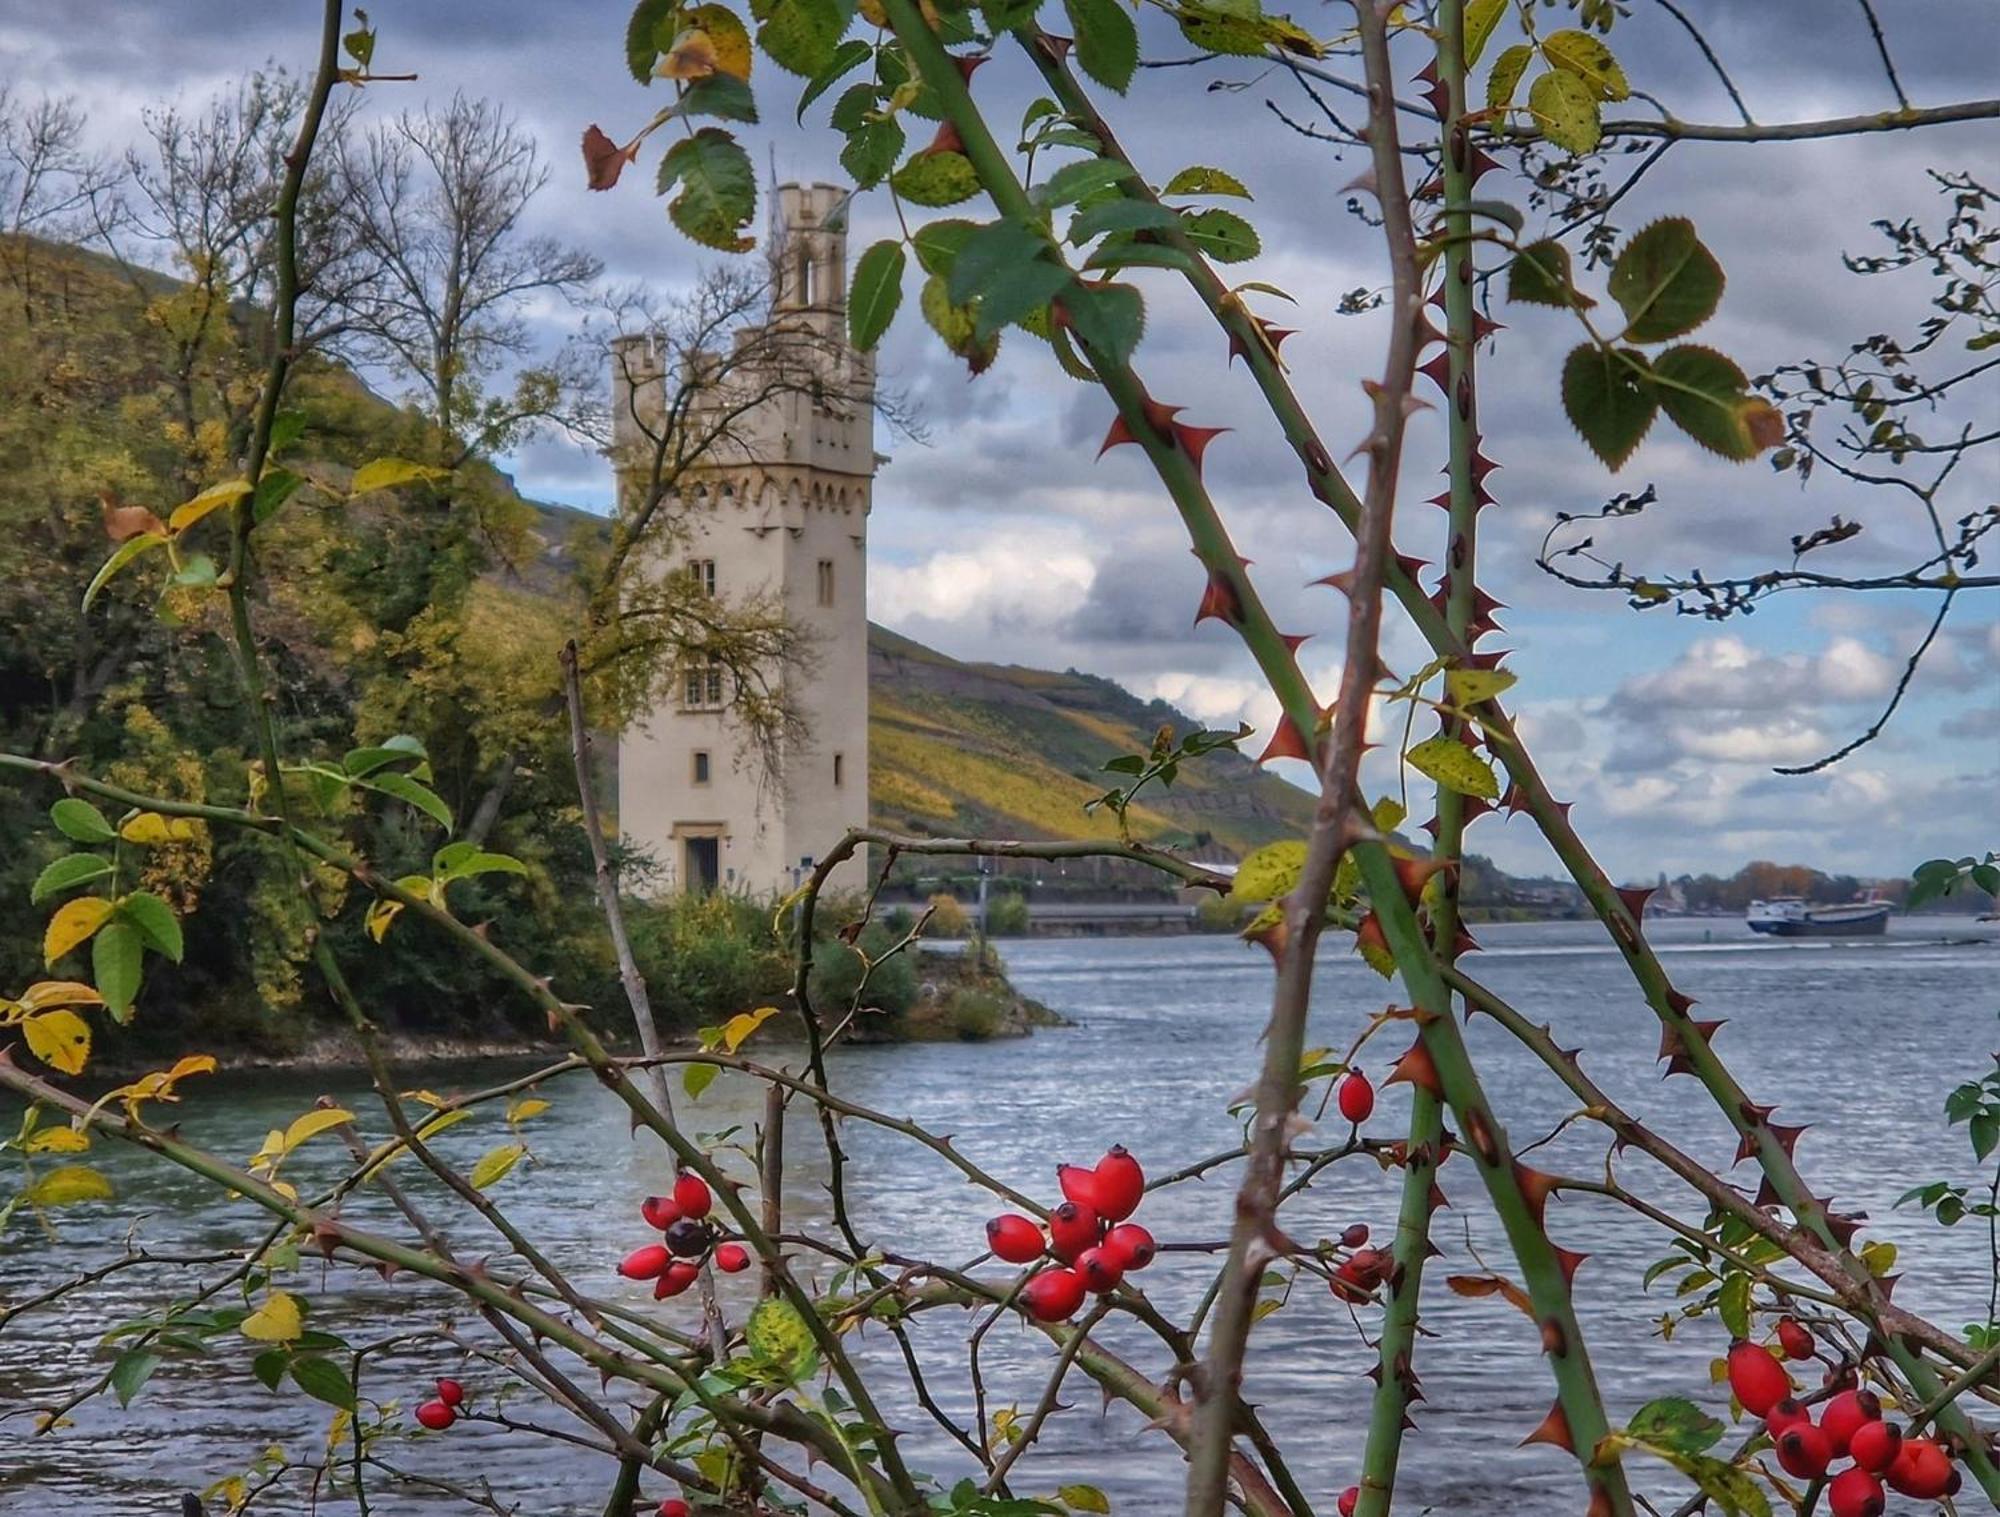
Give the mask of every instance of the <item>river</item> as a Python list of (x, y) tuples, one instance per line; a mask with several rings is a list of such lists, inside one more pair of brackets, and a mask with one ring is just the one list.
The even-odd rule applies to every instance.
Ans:
[[(1986, 1318), (1993, 1275), (1986, 1231), (1971, 1222), (1949, 1230), (1892, 1203), (1906, 1186), (1928, 1179), (1978, 1180), (1963, 1129), (1946, 1130), (1940, 1107), (1950, 1087), (1991, 1067), (1999, 1006), (1992, 930), (1932, 920), (1871, 940), (1783, 943), (1748, 938), (1734, 921), (1649, 924), (1676, 984), (1729, 1024), (1716, 1044), (1755, 1098), (1780, 1104), (1779, 1121), (1816, 1123), (1798, 1150), (1808, 1177), (1902, 1250), (1900, 1302), (1955, 1329)], [(1188, 1163), (1235, 1141), (1227, 1105), (1253, 1078), (1271, 981), (1264, 955), (1227, 938), (1014, 941), (1003, 952), (1015, 982), (1077, 1023), (1014, 1042), (848, 1048), (835, 1056), (834, 1084), (852, 1099), (943, 1132), (990, 1172), (1054, 1201), (1053, 1166), (1123, 1141), (1156, 1173)], [(247, 1375), (248, 1344), (230, 1342), (211, 1361), (168, 1364), (128, 1410), (99, 1398), (55, 1436), (30, 1440), (20, 1418), (0, 1423), (0, 1513), (151, 1517), (176, 1511), (177, 1494), (244, 1468), (270, 1443), (309, 1453), (325, 1435), (325, 1409), (293, 1392), (272, 1395)], [(1552, 1390), (1528, 1322), (1497, 1299), (1464, 1299), (1429, 1288), (1419, 1360), (1425, 1394), (1399, 1488), (1398, 1514), (1570, 1511), (1581, 1507), (1573, 1465), (1554, 1449), (1514, 1447), (1546, 1412)], [(1613, 1096), (1726, 1173), (1734, 1144), (1692, 1079), (1660, 1080), (1656, 1028), (1611, 946), (1591, 923), (1484, 926), (1470, 970), (1555, 1031)], [(588, 1081), (550, 1088), (554, 1109), (528, 1126), (536, 1155), (493, 1194), (586, 1287), (691, 1321), (687, 1298), (660, 1306), (610, 1273), (617, 1256), (643, 1238), (635, 1207), (668, 1173), (657, 1145), (631, 1143), (621, 1109)], [(1661, 1338), (1671, 1292), (1640, 1293), (1639, 1275), (1667, 1250), (1661, 1233), (1607, 1201), (1573, 1196), (1550, 1207), (1551, 1235), (1592, 1252), (1577, 1281), (1579, 1310), (1614, 1417), (1668, 1392), (1719, 1404), (1707, 1372), (1725, 1337), (1711, 1318)], [(1323, 1514), (1356, 1474), (1373, 1357), (1345, 1309), (1305, 1281), (1256, 1339), (1247, 1387)], [(96, 1153), (119, 1196), (62, 1214), (59, 1246), (20, 1217), (0, 1242), (0, 1298), (16, 1299), (63, 1261), (78, 1268), (110, 1257), (128, 1225), (153, 1249), (197, 1252), (249, 1237), (251, 1211), (156, 1163), (101, 1142)], [(850, 1123), (853, 1204), (865, 1232), (901, 1252), (962, 1261), (979, 1251), (991, 1204), (933, 1155), (886, 1131)], [(1042, 1440), (1017, 1467), (1018, 1492), (1086, 1481), (1106, 1489), (1120, 1514), (1176, 1510), (1183, 1466), (1166, 1439), (1077, 1379)], [(482, 1424), (387, 1451), (409, 1469), (489, 1482), (502, 1511), (598, 1514), (609, 1475), (601, 1458)], [(95, 1341), (107, 1325), (160, 1305), (167, 1286), (125, 1273), (59, 1308), (26, 1314), (0, 1335), (0, 1411), (46, 1402), (106, 1363)], [(183, 1133), (238, 1160), (324, 1091), (368, 1113), (366, 1089), (353, 1077), (225, 1076), (189, 1086)], [(339, 1331), (415, 1330), (442, 1320), (450, 1303), (424, 1286), (307, 1266), (291, 1282), (312, 1304), (312, 1324)], [(1519, 1147), (1543, 1138), (1575, 1108), (1566, 1091), (1488, 1018), (1467, 1029), (1491, 1098)], [(1365, 1220), (1385, 1239), (1393, 1222), (1395, 1178), (1355, 1159), (1334, 1166), (1285, 1213), (1292, 1234), (1311, 1239)], [(1509, 1263), (1476, 1176), (1463, 1159), (1447, 1164), (1437, 1237), (1446, 1254), (1430, 1278)], [(1332, 942), (1324, 950), (1311, 1042), (1337, 1047), (1388, 1000), (1385, 984)], [(1212, 1240), (1227, 1232), (1233, 1170), (1150, 1197), (1138, 1216), (1164, 1240)], [(1033, 1405), (1052, 1355), (1039, 1336), (1008, 1327), (992, 1332), (983, 1360), (993, 1405)], [(917, 1336), (941, 1401), (961, 1412), (966, 1317), (938, 1312)], [(363, 1392), (408, 1401), (458, 1361), (437, 1343), (383, 1357)], [(1166, 1255), (1140, 1281), (1168, 1315), (1184, 1316), (1207, 1281), (1207, 1260)], [(760, 1106), (747, 1084), (724, 1076), (685, 1120), (707, 1131), (747, 1130)], [(1570, 1174), (1602, 1174), (1604, 1143), (1582, 1123), (1538, 1149), (1533, 1163)], [(954, 1478), (966, 1465), (912, 1406), (896, 1404), (912, 1464)], [(821, 1154), (795, 1119), (787, 1154), (801, 1172), (789, 1224), (809, 1226)], [(306, 1191), (337, 1173), (343, 1154), (330, 1137), (303, 1148), (286, 1173)], [(439, 1145), (466, 1164), (503, 1135), (493, 1117), (455, 1127)], [(383, 1492), (375, 1512), (422, 1515), (468, 1508), (416, 1492)], [(494, 1069), (426, 1071), (420, 1081), (443, 1090), (488, 1084)], [(1408, 1098), (1388, 1088), (1369, 1132), (1399, 1135)], [(1665, 1197), (1650, 1161), (1630, 1154), (1619, 1169), (1632, 1188)], [(1149, 1373), (1166, 1369), (1156, 1340), (1113, 1335)], [(496, 1249), (470, 1218), (452, 1234), (462, 1252)], [(305, 1494), (288, 1487), (257, 1510), (307, 1512)], [(1398, 1039), (1389, 1034), (1368, 1050), (1378, 1078)], [(393, 1226), (377, 1198), (359, 1198), (353, 1211)], [(478, 1396), (497, 1378), (476, 1364), (463, 1373)]]

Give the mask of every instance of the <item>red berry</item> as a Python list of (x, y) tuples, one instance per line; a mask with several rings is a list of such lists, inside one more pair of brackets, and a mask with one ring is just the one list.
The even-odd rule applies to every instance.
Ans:
[(683, 1212), (670, 1196), (650, 1196), (642, 1203), (641, 1214), (646, 1223), (657, 1230), (663, 1231), (681, 1218)]
[(697, 1219), (707, 1216), (713, 1206), (713, 1195), (707, 1183), (698, 1176), (691, 1173), (682, 1173), (676, 1177), (673, 1189), (673, 1201), (684, 1216)]
[(1337, 1511), (1340, 1517), (1352, 1517), (1358, 1505), (1361, 1489), (1357, 1486), (1350, 1486), (1341, 1492), (1337, 1500)]
[(1095, 1208), (1104, 1219), (1111, 1222), (1122, 1221), (1136, 1210), (1144, 1195), (1145, 1179), (1141, 1166), (1122, 1145), (1114, 1145), (1101, 1159), (1092, 1174), (1092, 1189), (1096, 1198)]
[(1760, 1345), (1739, 1339), (1730, 1349), (1727, 1360), (1729, 1382), (1739, 1403), (1752, 1415), (1764, 1416), (1790, 1394), (1789, 1378), (1774, 1357)]
[(452, 1426), (456, 1419), (456, 1414), (451, 1406), (442, 1400), (430, 1400), (419, 1404), (415, 1413), (417, 1420), (424, 1428), (434, 1431), (443, 1431)]
[(436, 1381), (437, 1398), (454, 1409), (462, 1404), (465, 1394), (462, 1384), (453, 1379), (443, 1378)]
[(1838, 1474), (1826, 1487), (1831, 1517), (1882, 1517), (1886, 1507), (1886, 1497), (1882, 1485), (1874, 1476), (1863, 1468), (1853, 1467)]
[(692, 1517), (692, 1509), (688, 1502), (679, 1498), (667, 1498), (660, 1503), (656, 1512), (656, 1517)]
[(658, 1244), (648, 1244), (632, 1251), (618, 1265), (617, 1272), (628, 1279), (643, 1280), (656, 1278), (666, 1269), (671, 1256), (665, 1246)]
[(1951, 1491), (1954, 1472), (1949, 1457), (1935, 1441), (1927, 1438), (1905, 1438), (1898, 1454), (1885, 1473), (1887, 1484), (1899, 1493), (1919, 1499), (1936, 1499)]
[(1781, 1346), (1787, 1358), (1797, 1361), (1813, 1358), (1817, 1345), (1812, 1333), (1792, 1317), (1781, 1317), (1777, 1325), (1777, 1335)]
[(1100, 1220), (1094, 1210), (1072, 1201), (1067, 1201), (1050, 1213), (1049, 1230), (1053, 1252), (1066, 1262), (1071, 1262), (1084, 1250), (1097, 1244), (1101, 1231)]
[(1375, 1288), (1387, 1278), (1393, 1267), (1393, 1257), (1378, 1250), (1364, 1248), (1355, 1251), (1335, 1269), (1330, 1285), (1334, 1294), (1343, 1301), (1358, 1303), (1368, 1300)]
[(1057, 1167), (1057, 1176), (1061, 1192), (1067, 1201), (1093, 1212), (1099, 1211), (1095, 1171), (1079, 1166), (1060, 1163)]
[(1364, 1223), (1354, 1223), (1345, 1229), (1339, 1240), (1342, 1246), (1352, 1250), (1361, 1248), (1367, 1244), (1371, 1235), (1369, 1227)]
[(656, 1281), (654, 1291), (654, 1300), (667, 1299), (683, 1293), (693, 1285), (699, 1276), (699, 1266), (692, 1261), (676, 1258), (668, 1263)]
[(1811, 1411), (1801, 1402), (1788, 1396), (1773, 1407), (1766, 1418), (1766, 1431), (1774, 1441), (1792, 1426), (1812, 1423)]
[(1024, 1286), (1020, 1298), (1029, 1315), (1040, 1321), (1049, 1322), (1064, 1320), (1072, 1316), (1082, 1303), (1086, 1288), (1082, 1277), (1071, 1269), (1049, 1269), (1038, 1274)]
[(1002, 1214), (991, 1219), (985, 1226), (989, 1249), (999, 1258), (1009, 1263), (1027, 1263), (1041, 1256), (1046, 1246), (1041, 1227), (1027, 1217), (1016, 1214)]
[(1871, 1392), (1860, 1390), (1842, 1391), (1828, 1400), (1821, 1412), (1819, 1424), (1828, 1437), (1836, 1457), (1844, 1457), (1849, 1453), (1851, 1438), (1861, 1426), (1880, 1419), (1881, 1401)]
[(1122, 1279), (1123, 1271), (1122, 1256), (1108, 1246), (1101, 1245), (1081, 1251), (1074, 1263), (1074, 1269), (1091, 1293), (1104, 1294), (1116, 1289)]
[(1813, 1479), (1824, 1475), (1833, 1457), (1831, 1443), (1824, 1431), (1808, 1422), (1800, 1422), (1786, 1429), (1776, 1440), (1775, 1449), (1779, 1464), (1789, 1473), (1801, 1479)]
[(1121, 1268), (1128, 1272), (1144, 1269), (1157, 1255), (1157, 1246), (1152, 1234), (1140, 1224), (1126, 1222), (1111, 1228), (1105, 1238), (1103, 1246), (1120, 1260)]
[(732, 1274), (741, 1272), (748, 1268), (751, 1261), (749, 1253), (740, 1243), (726, 1243), (715, 1249), (714, 1260), (717, 1268), (724, 1273)]
[(1872, 1421), (1855, 1428), (1849, 1440), (1847, 1452), (1861, 1469), (1878, 1475), (1889, 1469), (1900, 1452), (1903, 1440), (1902, 1430), (1899, 1425), (1880, 1421)]
[(1343, 1118), (1354, 1124), (1365, 1122), (1372, 1114), (1375, 1103), (1374, 1089), (1365, 1075), (1357, 1070), (1349, 1073), (1340, 1083), (1337, 1093), (1337, 1104)]

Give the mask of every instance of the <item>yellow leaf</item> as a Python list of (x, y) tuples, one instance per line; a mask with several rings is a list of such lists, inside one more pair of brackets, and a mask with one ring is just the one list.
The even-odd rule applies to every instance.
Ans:
[(19, 1003), (24, 1011), (32, 1013), (56, 1006), (102, 1006), (104, 1000), (94, 987), (79, 982), (57, 981), (44, 981), (32, 985), (23, 993)]
[(68, 1127), (55, 1127), (38, 1130), (28, 1138), (25, 1148), (28, 1153), (73, 1153), (87, 1151), (91, 1144), (87, 1134)]
[(525, 1121), (550, 1109), (551, 1103), (541, 1098), (526, 1098), (511, 1103), (507, 1111), (507, 1120), (510, 1124)]
[(391, 488), (418, 480), (449, 477), (450, 470), (420, 464), (410, 460), (384, 456), (357, 469), (350, 482), (350, 495), (358, 495)]
[(764, 1006), (751, 1011), (735, 1015), (726, 1022), (721, 1030), (721, 1041), (725, 1051), (733, 1054), (768, 1019), (778, 1014), (776, 1006)]
[(1242, 860), (1232, 881), (1230, 893), (1232, 898), (1247, 902), (1269, 901), (1288, 894), (1297, 883), (1307, 853), (1304, 840), (1280, 840), (1258, 849)]
[(36, 1015), (25, 1021), (22, 1028), (30, 1049), (41, 1062), (65, 1074), (79, 1074), (88, 1062), (92, 1036), (89, 1024), (72, 1010), (53, 1010)]
[(170, 515), (168, 526), (176, 533), (183, 532), (215, 510), (231, 504), (251, 492), (251, 486), (247, 480), (238, 479), (224, 482), (210, 487), (177, 508)]
[(258, 1342), (285, 1343), (299, 1338), (303, 1330), (303, 1317), (297, 1301), (287, 1293), (275, 1291), (267, 1295), (263, 1305), (242, 1322), (240, 1330), (244, 1336)]
[(352, 1422), (352, 1414), (344, 1408), (336, 1408), (328, 1429), (326, 1448), (330, 1453), (339, 1447), (347, 1440)]
[(39, 1178), (25, 1193), (30, 1205), (41, 1207), (61, 1206), (85, 1201), (111, 1199), (113, 1191), (109, 1181), (99, 1172), (83, 1166), (66, 1166), (54, 1170)]
[(442, 1112), (428, 1120), (415, 1130), (418, 1138), (427, 1141), (433, 1136), (473, 1116), (473, 1108), (467, 1107)]
[(45, 962), (52, 965), (93, 936), (115, 910), (115, 902), (99, 897), (82, 897), (66, 902), (52, 917), (45, 932), (44, 949)]
[(1416, 745), (1405, 754), (1406, 761), (1414, 768), (1453, 792), (1495, 801), (1499, 794), (1498, 780), (1491, 766), (1455, 738), (1439, 735)]
[(474, 1166), (468, 1178), (471, 1184), (478, 1189), (488, 1188), (510, 1173), (527, 1151), (523, 1144), (510, 1143), (489, 1150)]
[(1507, 690), (1516, 682), (1517, 676), (1509, 671), (1462, 668), (1449, 670), (1446, 675), (1446, 684), (1449, 697), (1455, 704), (1467, 705), (1489, 700)]
[(341, 1108), (326, 1108), (312, 1111), (294, 1120), (282, 1134), (281, 1153), (288, 1154), (304, 1142), (317, 1135), (354, 1119), (354, 1113)]
[(695, 27), (683, 31), (676, 37), (669, 51), (660, 58), (655, 70), (656, 76), (674, 80), (693, 80), (706, 77), (716, 72), (718, 65), (715, 47), (706, 31)]
[(686, 26), (706, 33), (715, 70), (748, 82), (752, 70), (753, 51), (749, 35), (741, 19), (727, 5), (710, 3), (694, 7), (685, 13)]
[(427, 1089), (408, 1090), (400, 1093), (402, 1099), (415, 1101), (433, 1108), (440, 1108), (446, 1104), (447, 1099)]
[(372, 940), (379, 944), (384, 941), (386, 934), (396, 917), (403, 909), (402, 902), (386, 899), (378, 899), (368, 909), (365, 919), (365, 928)]
[(124, 823), (120, 829), (120, 837), (131, 844), (152, 845), (189, 841), (198, 835), (196, 824), (187, 818), (169, 818), (158, 813), (142, 812)]
[(278, 1179), (273, 1179), (268, 1182), (271, 1189), (288, 1200), (295, 1202), (299, 1201), (299, 1194), (296, 1188), (288, 1182)]

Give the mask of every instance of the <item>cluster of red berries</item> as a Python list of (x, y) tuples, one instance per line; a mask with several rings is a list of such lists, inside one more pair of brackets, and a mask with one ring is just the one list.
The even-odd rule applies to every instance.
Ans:
[(641, 1215), (649, 1226), (663, 1233), (662, 1242), (642, 1246), (627, 1254), (617, 1267), (620, 1275), (633, 1280), (654, 1280), (654, 1299), (663, 1299), (684, 1293), (698, 1279), (702, 1262), (712, 1255), (715, 1266), (724, 1273), (736, 1273), (748, 1268), (752, 1256), (739, 1242), (717, 1242), (717, 1230), (707, 1219), (714, 1205), (711, 1189), (698, 1175), (683, 1173), (676, 1178), (671, 1195), (649, 1197), (641, 1205)]
[(661, 1501), (656, 1511), (656, 1517), (692, 1517), (692, 1509), (688, 1502), (680, 1498), (667, 1498)]
[(1021, 1289), (1020, 1300), (1029, 1315), (1040, 1321), (1062, 1321), (1076, 1313), (1087, 1293), (1105, 1294), (1116, 1289), (1126, 1273), (1144, 1269), (1156, 1256), (1157, 1244), (1148, 1229), (1127, 1220), (1142, 1200), (1146, 1181), (1141, 1166), (1124, 1147), (1114, 1145), (1093, 1168), (1059, 1164), (1056, 1175), (1065, 1200), (1050, 1213), (1045, 1236), (1042, 1224), (1020, 1214), (1002, 1214), (986, 1223), (988, 1246), (997, 1257), (1011, 1263), (1030, 1264), (1052, 1254), (1054, 1262), (1034, 1275)]
[(421, 1426), (432, 1431), (441, 1432), (450, 1428), (458, 1418), (458, 1409), (466, 1396), (463, 1386), (454, 1379), (442, 1378), (436, 1381), (436, 1398), (419, 1403), (415, 1413), (416, 1419)]
[(1391, 1277), (1394, 1267), (1393, 1257), (1389, 1252), (1369, 1247), (1370, 1230), (1366, 1224), (1356, 1222), (1344, 1230), (1339, 1241), (1342, 1247), (1349, 1251), (1329, 1276), (1329, 1286), (1336, 1298), (1352, 1305), (1370, 1299), (1377, 1288)]
[[(1935, 1499), (1956, 1493), (1962, 1480), (1946, 1450), (1932, 1438), (1906, 1436), (1900, 1426), (1883, 1420), (1881, 1400), (1865, 1389), (1843, 1388), (1824, 1403), (1815, 1422), (1812, 1409), (1793, 1397), (1790, 1375), (1767, 1348), (1741, 1339), (1732, 1345), (1727, 1360), (1729, 1382), (1738, 1402), (1753, 1415), (1763, 1417), (1779, 1466), (1798, 1479), (1821, 1480), (1840, 1459), (1852, 1461), (1825, 1484), (1831, 1517), (1880, 1517), (1888, 1504), (1884, 1486), (1916, 1499)], [(1816, 1345), (1809, 1330), (1787, 1317), (1778, 1324), (1779, 1343), (1787, 1359), (1811, 1359)]]

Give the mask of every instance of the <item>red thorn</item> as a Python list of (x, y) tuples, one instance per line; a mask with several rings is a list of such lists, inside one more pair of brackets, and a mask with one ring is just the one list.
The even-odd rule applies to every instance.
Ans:
[(1418, 367), (1418, 371), (1437, 385), (1441, 392), (1449, 393), (1449, 378), (1450, 356), (1448, 351), (1441, 351)]
[(1393, 554), (1394, 560), (1399, 569), (1410, 579), (1415, 580), (1420, 570), (1429, 566), (1429, 561), (1417, 558), (1413, 555)]
[[(1443, 1098), (1441, 1081), (1429, 1052), (1419, 1039), (1397, 1061), (1383, 1084), (1408, 1083), (1438, 1098)], [(1372, 911), (1361, 923), (1364, 929), (1375, 920)], [(1375, 930), (1379, 935), (1380, 929), (1378, 923)]]
[(1246, 931), (1243, 935), (1246, 941), (1256, 943), (1265, 948), (1275, 962), (1282, 957), (1289, 931), (1283, 912), (1273, 912), (1265, 925), (1254, 931)]
[(1206, 448), (1215, 437), (1234, 429), (1226, 427), (1202, 427), (1173, 423), (1171, 427), (1171, 434), (1175, 442), (1189, 457), (1199, 476)]
[(1484, 481), (1499, 465), (1481, 453), (1475, 451), (1471, 461), (1470, 470), (1475, 484), (1483, 486)]
[(1761, 1180), (1753, 1203), (1760, 1207), (1781, 1205), (1781, 1199), (1769, 1176), (1765, 1175)]
[(1241, 620), (1241, 609), (1233, 581), (1228, 575), (1211, 570), (1194, 621), (1195, 625), (1209, 618), (1219, 619), (1232, 626)]
[(952, 55), (952, 61), (957, 67), (964, 81), (969, 84), (973, 75), (981, 65), (988, 61), (989, 54), (984, 53), (964, 55)]
[(1826, 1223), (1828, 1230), (1843, 1248), (1850, 1247), (1855, 1235), (1861, 1228), (1865, 1220), (1865, 1214), (1842, 1215), (1829, 1211), (1826, 1215)]
[(1525, 793), (1518, 783), (1511, 783), (1499, 801), (1512, 817), (1531, 808)]
[(916, 156), (924, 157), (947, 152), (963, 153), (964, 142), (957, 128), (949, 119), (941, 122), (932, 142)]
[(1311, 752), (1297, 725), (1289, 715), (1281, 715), (1266, 747), (1256, 760), (1259, 765), (1278, 758), (1310, 760)]
[(1557, 1187), (1556, 1177), (1525, 1165), (1516, 1159), (1513, 1164), (1514, 1177), (1528, 1208), (1538, 1225), (1543, 1224), (1547, 1200)]
[(1314, 635), (1312, 634), (1279, 634), (1280, 639), (1285, 645), (1289, 652), (1294, 652)]
[(1524, 1438), (1520, 1446), (1525, 1447), (1536, 1444), (1548, 1444), (1574, 1454), (1575, 1449), (1567, 1417), (1559, 1403), (1551, 1407), (1547, 1415), (1534, 1431)]
[(1481, 944), (1461, 925), (1455, 934), (1451, 949), (1451, 956), (1455, 958), (1468, 954), (1482, 951)]
[(1059, 61), (1067, 57), (1073, 46), (1073, 40), (1069, 37), (1057, 34), (1043, 33), (1039, 39), (1040, 45)]
[(1507, 329), (1505, 325), (1475, 311), (1473, 317), (1473, 333), (1474, 341), (1481, 341), (1498, 331)]
[(1772, 1134), (1789, 1159), (1794, 1156), (1797, 1139), (1813, 1125), (1803, 1124), (1795, 1126), (1788, 1126), (1773, 1123), (1769, 1125)]
[(1579, 1268), (1590, 1256), (1585, 1253), (1577, 1252), (1551, 1245), (1566, 1284), (1572, 1284)]
[(1697, 999), (1686, 995), (1670, 986), (1665, 993), (1665, 998), (1670, 1009), (1677, 1014), (1685, 1015), (1697, 1003)]
[(1099, 459), (1113, 447), (1134, 442), (1138, 440), (1128, 426), (1124, 415), (1120, 413), (1114, 417), (1097, 456)]
[(1462, 822), (1467, 825), (1474, 820), (1495, 810), (1494, 804), (1476, 796), (1467, 796), (1463, 798), (1462, 813)]
[(1449, 867), (1444, 861), (1431, 858), (1407, 858), (1397, 857), (1390, 860), (1400, 887), (1411, 907), (1417, 905), (1424, 889), (1431, 876)]
[(1337, 571), (1309, 583), (1317, 585), (1325, 585), (1334, 588), (1344, 594), (1351, 595), (1355, 578), (1355, 570), (1351, 567), (1345, 570)]
[(1627, 911), (1635, 921), (1643, 918), (1646, 903), (1657, 887), (1623, 887), (1617, 889), (1616, 893)]
[(1468, 154), (1466, 171), (1471, 182), (1475, 182), (1485, 174), (1500, 167), (1499, 161), (1475, 145)]

